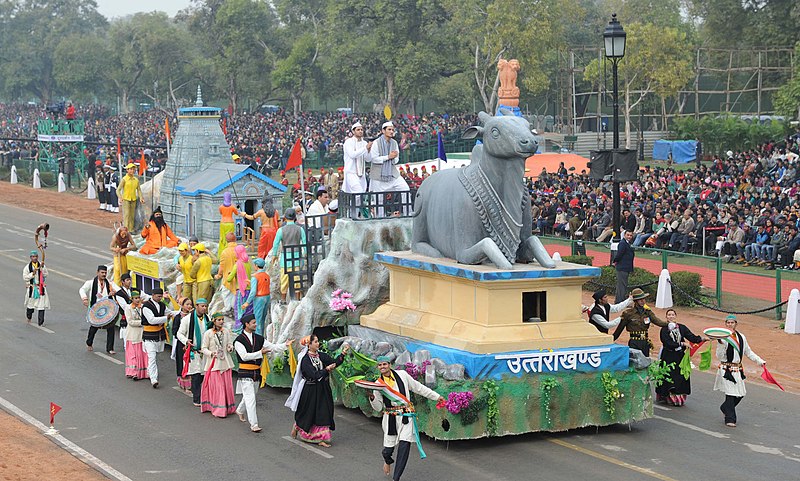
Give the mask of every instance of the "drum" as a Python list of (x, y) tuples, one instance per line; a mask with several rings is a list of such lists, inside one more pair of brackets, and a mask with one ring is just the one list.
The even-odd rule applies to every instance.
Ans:
[(732, 335), (732, 331), (728, 329), (724, 328), (715, 327), (711, 327), (704, 330), (704, 335), (711, 339), (724, 339)]
[(119, 306), (116, 301), (109, 297), (104, 297), (99, 300), (93, 305), (89, 309), (87, 313), (87, 322), (91, 325), (98, 328), (103, 327), (115, 321), (119, 312)]

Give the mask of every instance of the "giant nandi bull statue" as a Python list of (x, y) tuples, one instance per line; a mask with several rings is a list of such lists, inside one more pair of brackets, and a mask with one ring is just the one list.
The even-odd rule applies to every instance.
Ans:
[(555, 264), (538, 238), (532, 235), (532, 219), (529, 194), (523, 183), (525, 160), (537, 151), (537, 143), (526, 119), (512, 115), (492, 116), (480, 111), (479, 117), (484, 126), (471, 126), (462, 137), (466, 139), (482, 138), (483, 143), (473, 148), (470, 165), (464, 168), (442, 170), (424, 181), (416, 194), (411, 248), (413, 252), (432, 257), (447, 257), (465, 264), (478, 264), (487, 258), (500, 269), (509, 270), (514, 262), (528, 262), (534, 259), (543, 267), (554, 268)]

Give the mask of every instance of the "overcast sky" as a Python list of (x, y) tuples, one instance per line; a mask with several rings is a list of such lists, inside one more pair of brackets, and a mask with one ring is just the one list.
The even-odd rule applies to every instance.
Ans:
[(138, 0), (134, 1), (126, 0), (96, 0), (98, 7), (98, 11), (108, 19), (134, 14), (138, 12), (165, 11), (171, 17), (175, 15), (179, 10), (186, 8), (190, 4), (190, 0)]

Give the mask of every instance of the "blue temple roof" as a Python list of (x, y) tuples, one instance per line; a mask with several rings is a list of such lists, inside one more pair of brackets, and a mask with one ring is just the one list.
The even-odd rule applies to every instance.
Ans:
[(253, 169), (248, 164), (239, 164), (224, 162), (218, 162), (210, 165), (207, 169), (195, 173), (178, 183), (175, 188), (183, 196), (192, 197), (196, 197), (203, 194), (210, 195), (216, 195), (237, 181), (248, 175), (250, 175), (263, 181), (272, 187), (282, 192), (286, 192), (286, 187), (270, 178)]

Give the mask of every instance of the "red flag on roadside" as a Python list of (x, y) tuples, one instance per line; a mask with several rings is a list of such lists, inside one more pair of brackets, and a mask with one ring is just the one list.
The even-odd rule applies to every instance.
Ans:
[(141, 151), (141, 154), (139, 166), (139, 175), (142, 176), (146, 172), (147, 166), (146, 160), (145, 158), (144, 151)]
[(60, 406), (52, 402), (50, 402), (50, 425), (52, 426), (54, 423), (54, 418), (57, 413), (61, 410)]
[(168, 143), (169, 142), (171, 138), (170, 133), (169, 119), (167, 116), (165, 119), (165, 132), (167, 139)]
[(119, 163), (121, 159), (121, 140), (119, 136), (117, 139), (117, 159)]
[(786, 391), (785, 390), (781, 385), (781, 384), (776, 381), (771, 374), (767, 369), (765, 365), (763, 367), (763, 371), (761, 375), (762, 379), (766, 381), (768, 383), (773, 384), (780, 388), (782, 391)]
[(301, 141), (298, 137), (293, 147), (289, 157), (285, 168), (288, 170), (302, 165)]

